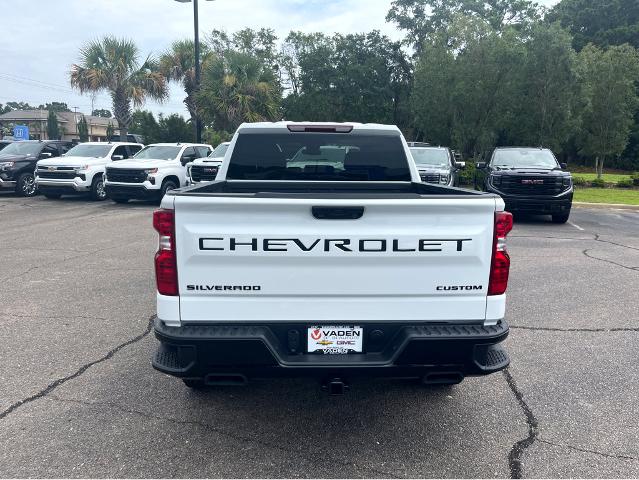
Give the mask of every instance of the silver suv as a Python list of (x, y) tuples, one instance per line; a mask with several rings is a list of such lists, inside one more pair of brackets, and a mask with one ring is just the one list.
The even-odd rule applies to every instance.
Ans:
[(465, 162), (460, 162), (456, 161), (453, 153), (448, 147), (416, 146), (409, 145), (411, 154), (419, 171), (422, 182), (431, 183), (449, 186), (457, 186), (459, 182), (459, 171), (465, 167)]

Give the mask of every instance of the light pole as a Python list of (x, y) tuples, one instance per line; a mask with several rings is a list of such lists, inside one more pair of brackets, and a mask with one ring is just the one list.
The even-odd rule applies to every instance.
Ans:
[[(182, 3), (189, 3), (193, 1), (194, 19), (194, 46), (195, 68), (195, 86), (196, 92), (199, 91), (201, 74), (200, 63), (199, 27), (198, 12), (198, 0), (175, 0), (176, 1)], [(195, 124), (196, 142), (201, 144), (202, 138), (202, 124), (198, 113), (196, 111)], [(205, 0), (209, 2), (214, 0)]]

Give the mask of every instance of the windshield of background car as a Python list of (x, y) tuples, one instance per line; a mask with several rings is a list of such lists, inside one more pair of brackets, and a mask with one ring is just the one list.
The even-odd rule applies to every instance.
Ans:
[(549, 150), (533, 149), (503, 149), (503, 150), (495, 150), (491, 165), (499, 167), (508, 167), (512, 168), (525, 167), (541, 167), (554, 168), (559, 166), (554, 156)]
[(431, 166), (446, 167), (450, 166), (449, 156), (446, 150), (434, 148), (410, 148), (411, 153), (416, 164), (418, 165)]
[(147, 146), (138, 152), (133, 158), (138, 159), (171, 160), (175, 159), (179, 153), (182, 147), (176, 146)]
[(364, 181), (410, 181), (411, 177), (408, 162), (399, 136), (344, 133), (268, 133), (244, 133), (239, 135), (230, 160), (226, 178), (238, 180), (283, 180)]
[(209, 158), (217, 158), (224, 157), (225, 154), (228, 149), (229, 145), (227, 144), (219, 144), (213, 151), (209, 156)]
[(9, 145), (0, 151), (0, 156), (9, 155), (35, 155), (39, 153), (43, 146), (43, 144), (38, 142), (30, 143), (32, 142), (14, 142)]
[(71, 157), (86, 157), (103, 158), (107, 156), (113, 145), (97, 145), (79, 144), (69, 150), (64, 156)]

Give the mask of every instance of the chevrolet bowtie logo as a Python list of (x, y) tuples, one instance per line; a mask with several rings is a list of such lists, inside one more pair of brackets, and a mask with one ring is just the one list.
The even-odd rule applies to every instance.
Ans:
[(48, 166), (48, 171), (55, 171), (56, 169), (55, 167), (51, 166), (49, 168)]

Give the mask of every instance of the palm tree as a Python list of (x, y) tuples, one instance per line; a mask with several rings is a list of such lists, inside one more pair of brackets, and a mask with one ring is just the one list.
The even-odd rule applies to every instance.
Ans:
[(199, 112), (208, 123), (212, 123), (216, 130), (220, 131), (233, 132), (242, 122), (270, 121), (277, 120), (280, 114), (281, 88), (273, 71), (258, 58), (250, 54), (236, 51), (226, 51), (223, 57), (213, 56), (203, 65), (203, 79), (200, 91), (197, 96), (199, 107)]
[(143, 105), (147, 97), (162, 102), (168, 95), (166, 80), (159, 71), (157, 62), (150, 56), (143, 62), (139, 63), (139, 52), (137, 46), (130, 40), (106, 36), (102, 39), (89, 42), (80, 50), (80, 64), (74, 64), (71, 68), (70, 79), (72, 87), (79, 89), (81, 93), (107, 91), (111, 94), (114, 115), (119, 125), (122, 140), (126, 140), (128, 129), (131, 124), (131, 106), (139, 107)]
[[(168, 81), (180, 82), (186, 94), (184, 102), (193, 123), (197, 117), (197, 112), (196, 95), (197, 85), (195, 79), (194, 41), (190, 40), (178, 40), (173, 43), (170, 49), (160, 56), (159, 67), (160, 71)], [(206, 44), (201, 44), (200, 49), (201, 59), (201, 64), (208, 59), (210, 52)]]

